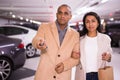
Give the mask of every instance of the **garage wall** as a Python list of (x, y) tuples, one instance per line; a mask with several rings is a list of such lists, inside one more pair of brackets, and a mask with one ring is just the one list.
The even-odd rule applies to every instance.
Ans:
[(0, 17), (0, 25), (2, 25), (8, 23), (8, 20), (4, 19), (1, 19)]
[(8, 24), (17, 23), (19, 22), (17, 21), (9, 20), (0, 18), (0, 25)]

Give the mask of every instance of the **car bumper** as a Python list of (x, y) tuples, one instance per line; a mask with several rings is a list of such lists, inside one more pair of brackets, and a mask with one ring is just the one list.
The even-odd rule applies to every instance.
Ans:
[(16, 69), (22, 67), (25, 63), (26, 60), (25, 49), (19, 49), (19, 51), (18, 49), (13, 57), (14, 68), (12, 69)]

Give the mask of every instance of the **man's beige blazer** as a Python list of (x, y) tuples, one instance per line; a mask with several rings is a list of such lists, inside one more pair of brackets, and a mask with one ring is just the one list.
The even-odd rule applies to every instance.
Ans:
[[(79, 33), (73, 29), (69, 27), (67, 30), (66, 34), (62, 43), (60, 47), (60, 44), (59, 39), (58, 32), (55, 22), (51, 23), (45, 24), (43, 24), (42, 23), (38, 30), (38, 31), (32, 42), (33, 45), (36, 49), (37, 47), (36, 45), (40, 38), (44, 38), (48, 47), (47, 51), (45, 52), (46, 51), (41, 52), (40, 61), (39, 65), (38, 66), (35, 76), (35, 80), (71, 80), (71, 68), (76, 65), (78, 64), (79, 60), (80, 59), (75, 59), (71, 58), (71, 53), (75, 51), (75, 52), (79, 52), (79, 45), (80, 47), (79, 42), (80, 44), (79, 37)], [(59, 63), (62, 62), (64, 63), (64, 72), (63, 72), (59, 74), (58, 75), (55, 71), (55, 66)]]

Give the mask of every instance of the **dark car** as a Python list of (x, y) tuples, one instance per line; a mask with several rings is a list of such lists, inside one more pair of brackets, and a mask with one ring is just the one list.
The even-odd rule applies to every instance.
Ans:
[(15, 70), (23, 66), (25, 62), (26, 59), (25, 55), (25, 51), (24, 46), (21, 42), (23, 41), (20, 39), (6, 37), (5, 35), (1, 35), (0, 33), (0, 80), (5, 80), (9, 78), (13, 70)]
[(120, 47), (120, 23), (110, 23), (106, 25), (106, 35), (107, 33), (110, 37), (112, 41), (111, 43), (112, 47)]

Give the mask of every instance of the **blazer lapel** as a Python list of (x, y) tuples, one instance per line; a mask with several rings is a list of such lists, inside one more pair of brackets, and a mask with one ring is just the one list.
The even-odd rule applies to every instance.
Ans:
[(101, 46), (105, 43), (101, 43), (101, 36), (99, 32), (97, 32), (97, 36), (98, 34), (97, 38), (98, 48), (98, 53), (97, 57), (98, 55), (97, 62), (98, 62), (97, 65), (98, 68), (101, 67), (102, 61), (101, 57), (103, 56), (101, 55), (103, 47)]
[(102, 45), (101, 40), (100, 33), (97, 33), (98, 37), (97, 37), (98, 49), (98, 55), (99, 57), (99, 53), (102, 51), (102, 47), (103, 43)]
[(61, 45), (61, 48), (65, 46), (67, 44), (65, 43), (69, 44), (67, 43), (71, 36), (71, 31), (69, 30), (72, 30), (68, 27), (67, 31), (64, 37), (63, 41)]
[[(85, 65), (86, 65), (86, 59), (85, 59), (86, 54), (85, 54), (85, 42), (86, 42), (86, 35), (80, 38), (80, 53), (81, 53), (81, 59), (80, 59), (82, 64), (82, 68), (85, 70), (86, 70), (86, 66)], [(86, 72), (86, 71), (85, 72)]]
[(55, 40), (58, 46), (60, 47), (59, 37), (57, 28), (55, 22), (52, 26), (52, 33)]

